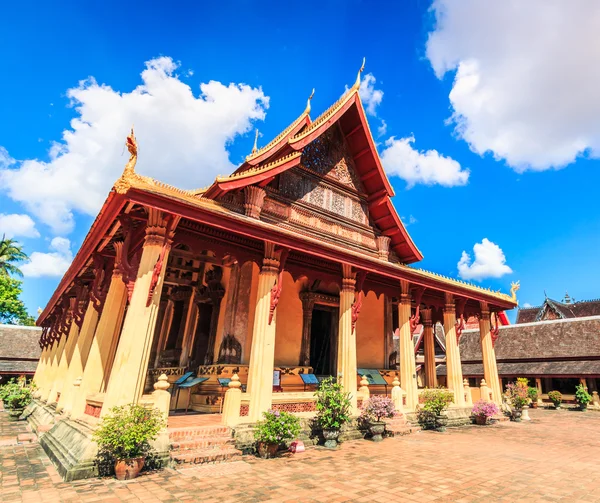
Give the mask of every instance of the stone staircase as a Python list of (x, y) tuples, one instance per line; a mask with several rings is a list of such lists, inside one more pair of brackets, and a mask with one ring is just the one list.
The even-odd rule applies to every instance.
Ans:
[(231, 429), (226, 426), (206, 426), (174, 428), (169, 428), (170, 450), (170, 456), (173, 467), (189, 467), (193, 465), (214, 464), (239, 459), (243, 453), (236, 448)]
[(387, 435), (392, 436), (401, 436), (410, 434), (413, 430), (413, 426), (408, 422), (406, 416), (402, 413), (398, 413), (394, 418), (385, 420), (386, 424), (386, 431)]

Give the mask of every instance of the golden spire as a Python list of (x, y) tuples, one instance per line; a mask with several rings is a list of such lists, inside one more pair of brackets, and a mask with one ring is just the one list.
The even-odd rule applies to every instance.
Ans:
[(352, 88), (354, 90), (358, 90), (360, 86), (361, 78), (361, 73), (363, 72), (365, 65), (366, 59), (364, 56), (363, 59), (362, 65), (358, 72), (356, 80)]
[(257, 146), (257, 142), (259, 134), (259, 130), (257, 128), (255, 131), (255, 136), (254, 145), (252, 150), (252, 154), (253, 154), (258, 150)]
[(126, 193), (131, 185), (132, 180), (141, 177), (135, 173), (135, 168), (137, 161), (138, 145), (135, 137), (133, 125), (132, 124), (131, 132), (127, 137), (125, 145), (130, 153), (130, 157), (119, 180), (114, 184), (114, 188), (117, 193), (122, 194)]
[(305, 109), (304, 114), (309, 114), (311, 110), (311, 101), (314, 95), (315, 91), (314, 87), (307, 101), (307, 104)]

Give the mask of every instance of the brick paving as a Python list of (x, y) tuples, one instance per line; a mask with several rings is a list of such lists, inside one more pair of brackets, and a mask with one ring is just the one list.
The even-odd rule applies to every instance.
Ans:
[[(407, 436), (388, 439), (378, 444), (367, 441), (347, 442), (336, 451), (314, 448), (304, 453), (271, 460), (261, 460), (247, 456), (236, 462), (175, 471), (170, 469), (145, 474), (135, 481), (119, 482), (110, 478), (64, 483), (38, 444), (0, 445), (0, 501), (5, 502), (170, 502), (188, 501), (213, 502), (344, 502), (431, 501), (462, 502), (513, 501), (591, 502), (600, 501), (600, 413), (534, 410), (530, 424), (503, 422), (493, 426), (450, 429), (445, 433), (417, 432)], [(0, 438), (6, 439), (24, 431), (24, 425), (7, 424), (5, 413), (0, 412)]]

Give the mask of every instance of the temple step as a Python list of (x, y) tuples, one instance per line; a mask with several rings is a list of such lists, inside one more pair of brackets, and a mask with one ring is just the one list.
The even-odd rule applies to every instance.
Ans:
[(391, 436), (399, 436), (406, 435), (412, 433), (413, 429), (412, 425), (408, 422), (403, 414), (399, 414), (392, 419), (385, 420), (386, 424), (386, 432)]
[(211, 448), (216, 449), (221, 449), (233, 446), (235, 443), (234, 439), (229, 436), (224, 437), (202, 437), (189, 440), (171, 441), (171, 451), (182, 451), (198, 449), (207, 449)]
[(171, 457), (176, 465), (187, 464), (212, 464), (225, 462), (237, 459), (241, 457), (243, 453), (234, 447), (227, 447), (229, 448), (219, 449), (212, 448), (206, 449), (200, 449), (189, 451), (180, 451), (176, 453), (171, 452)]
[(178, 441), (193, 440), (200, 438), (208, 438), (222, 436), (231, 436), (231, 431), (229, 427), (217, 425), (219, 426), (184, 427), (180, 428), (169, 428), (169, 437), (172, 442)]

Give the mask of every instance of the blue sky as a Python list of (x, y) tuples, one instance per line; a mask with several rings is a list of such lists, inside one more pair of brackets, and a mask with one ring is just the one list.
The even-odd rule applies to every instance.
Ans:
[[(600, 207), (598, 203), (600, 124), (598, 57), (595, 29), (600, 13), (595, 3), (572, 6), (532, 1), (520, 10), (518, 1), (492, 2), (484, 9), (475, 0), (405, 1), (401, 2), (228, 2), (183, 4), (103, 2), (101, 6), (75, 2), (4, 5), (0, 25), (0, 50), (5, 71), (0, 86), (0, 232), (13, 233), (33, 260), (26, 268), (24, 299), (32, 314), (49, 299), (73, 253), (78, 249), (101, 203), (127, 160), (122, 147), (130, 123), (135, 123), (140, 150), (139, 172), (189, 188), (207, 185), (217, 173), (234, 168), (252, 148), (255, 127), (260, 130), (259, 146), (269, 141), (300, 114), (313, 87), (317, 90), (312, 101), (313, 119), (335, 101), (353, 81), (364, 55), (367, 61), (363, 79), (365, 104), (371, 104), (369, 120), (396, 194), (393, 202), (425, 257), (420, 266), (455, 278), (463, 251), (469, 254), (461, 276), (482, 285), (508, 291), (511, 281), (521, 280), (520, 302), (539, 306), (545, 293), (560, 300), (566, 291), (577, 300), (599, 297)], [(480, 254), (474, 266), (476, 243)], [(133, 92), (144, 83), (144, 92)]]

